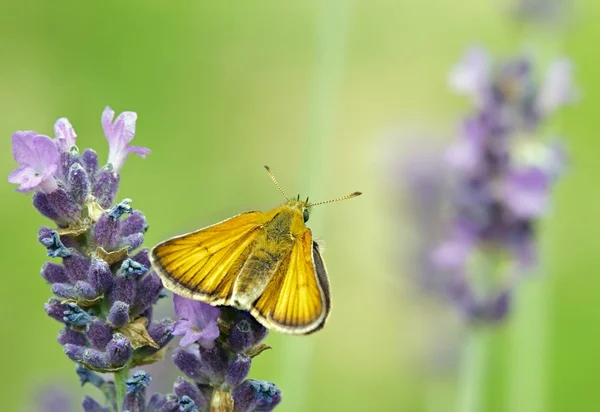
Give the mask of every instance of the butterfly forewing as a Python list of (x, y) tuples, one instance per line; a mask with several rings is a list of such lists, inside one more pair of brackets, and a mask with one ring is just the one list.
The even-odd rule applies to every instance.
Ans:
[(326, 270), (316, 245), (314, 247), (310, 230), (306, 229), (301, 238), (296, 239), (291, 250), (282, 260), (260, 297), (253, 306), (252, 311), (253, 315), (273, 329), (288, 333), (307, 334), (322, 328), (326, 320), (329, 310), (329, 287), (326, 277)]
[(212, 304), (224, 304), (231, 297), (233, 286), (241, 268), (251, 252), (265, 222), (265, 215), (260, 212), (247, 212), (195, 232), (173, 238), (158, 245), (152, 250), (150, 255), (154, 266), (160, 273), (166, 287), (180, 295), (194, 299), (199, 299)]

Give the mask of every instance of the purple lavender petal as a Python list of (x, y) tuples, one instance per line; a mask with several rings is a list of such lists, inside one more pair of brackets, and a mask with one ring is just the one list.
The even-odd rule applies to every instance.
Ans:
[(175, 312), (180, 318), (190, 320), (194, 325), (200, 329), (205, 327), (212, 322), (216, 322), (216, 320), (220, 315), (220, 309), (202, 302), (188, 299), (174, 293), (173, 298)]
[(39, 189), (47, 193), (51, 193), (58, 188), (54, 175), (58, 168), (59, 156), (53, 141), (48, 136), (39, 135), (31, 131), (20, 131), (14, 133), (12, 137), (12, 144), (13, 156), (19, 167), (11, 172), (8, 178), (9, 182), (19, 184), (19, 191), (26, 193)]
[(454, 67), (449, 76), (448, 81), (452, 90), (458, 94), (470, 96), (476, 104), (481, 103), (487, 96), (487, 87), (491, 73), (491, 59), (487, 52), (483, 48), (477, 47), (473, 47), (465, 55), (460, 63)]
[(544, 172), (538, 169), (533, 168), (523, 171), (510, 173), (507, 177), (504, 188), (504, 200), (509, 208), (518, 218), (527, 219), (538, 218), (542, 216), (548, 207), (549, 201), (549, 178)]
[(68, 119), (64, 118), (60, 118), (55, 122), (54, 129), (55, 135), (57, 139), (56, 144), (57, 149), (61, 152), (69, 152), (71, 147), (75, 145), (76, 138), (77, 136), (73, 128)]
[(109, 151), (108, 162), (113, 168), (114, 173), (118, 174), (124, 163), (126, 158), (130, 153), (134, 153), (144, 157), (151, 151), (146, 148), (127, 145), (134, 138), (137, 118), (137, 114), (133, 112), (122, 112), (113, 123), (114, 112), (110, 107), (106, 107), (102, 115), (102, 124), (105, 135), (109, 143)]
[(549, 115), (555, 112), (559, 108), (564, 105), (572, 103), (577, 100), (578, 93), (573, 81), (573, 67), (572, 62), (568, 59), (564, 58), (555, 61), (550, 64), (547, 70), (545, 79), (538, 94), (536, 103), (538, 111), (543, 115)]

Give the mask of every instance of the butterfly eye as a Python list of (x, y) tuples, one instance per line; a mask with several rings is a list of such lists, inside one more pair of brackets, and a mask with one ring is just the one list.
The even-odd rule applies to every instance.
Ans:
[(303, 219), (305, 223), (309, 220), (309, 214), (308, 210), (304, 209), (306, 210), (303, 210)]

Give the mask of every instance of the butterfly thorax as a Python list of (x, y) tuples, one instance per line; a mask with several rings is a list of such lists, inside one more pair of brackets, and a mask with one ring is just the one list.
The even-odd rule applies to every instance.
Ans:
[(253, 301), (258, 298), (271, 278), (281, 264), (288, 258), (296, 239), (302, 237), (307, 228), (304, 223), (303, 214), (307, 202), (293, 200), (265, 214), (265, 221), (252, 252), (244, 264), (236, 281), (231, 299), (231, 304), (241, 309), (248, 310)]

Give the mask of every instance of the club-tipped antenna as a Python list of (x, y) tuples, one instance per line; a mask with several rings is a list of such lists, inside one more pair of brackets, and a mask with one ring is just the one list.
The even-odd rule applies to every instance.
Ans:
[(270, 177), (278, 189), (289, 202), (289, 198), (288, 197), (281, 187), (277, 181), (275, 177), (268, 166), (265, 165), (264, 167), (268, 173)]
[(335, 202), (339, 201), (353, 198), (362, 195), (362, 192), (354, 192), (338, 198), (337, 198), (325, 201), (309, 204), (310, 207), (323, 204)]

